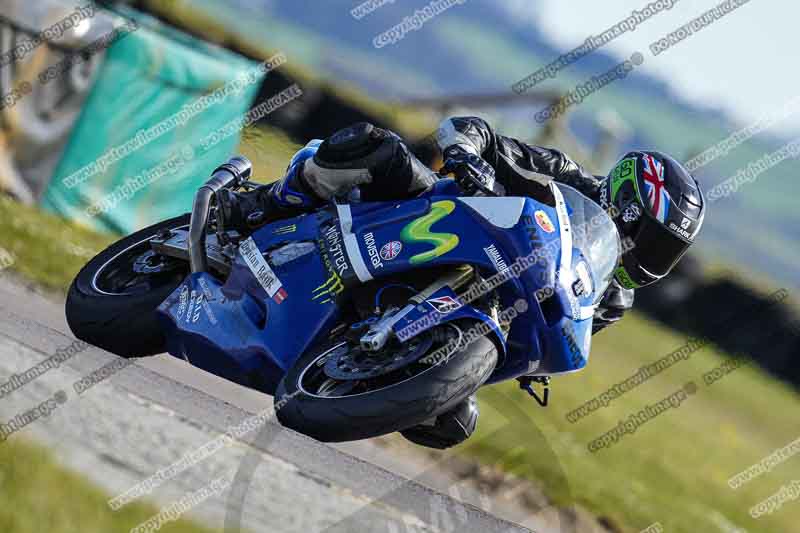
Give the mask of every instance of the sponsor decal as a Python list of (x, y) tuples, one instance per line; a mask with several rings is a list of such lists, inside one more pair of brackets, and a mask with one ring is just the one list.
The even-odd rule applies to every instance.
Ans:
[(367, 248), (368, 255), (374, 269), (379, 269), (384, 267), (383, 263), (381, 262), (381, 258), (379, 254), (373, 233), (369, 232), (364, 235), (364, 241)]
[(208, 302), (216, 300), (215, 299), (212, 292), (206, 280), (202, 278), (198, 278), (198, 283), (202, 289), (203, 293), (199, 301), (203, 308), (209, 321), (213, 325), (217, 325), (218, 321)]
[(599, 201), (602, 208), (607, 211), (610, 207), (610, 203), (608, 199), (608, 188), (605, 184), (602, 188), (601, 186)]
[(662, 223), (666, 221), (669, 210), (669, 200), (667, 192), (664, 186), (664, 168), (662, 164), (650, 155), (646, 155), (643, 159), (643, 165), (644, 181), (648, 199), (653, 215)]
[(547, 233), (552, 233), (555, 231), (555, 227), (547, 213), (541, 210), (537, 210), (534, 214), (534, 217), (538, 226)]
[(632, 203), (623, 211), (622, 218), (623, 222), (627, 223), (636, 221), (640, 218), (641, 214), (641, 209), (637, 203)]
[[(334, 297), (339, 294), (344, 290), (344, 282), (337, 269), (337, 265), (333, 263), (334, 257), (345, 257), (341, 255), (337, 256), (326, 253), (322, 253), (321, 258), (328, 274), (326, 281), (312, 291), (312, 300), (316, 300), (322, 304), (332, 302)], [(326, 238), (324, 243), (322, 237), (317, 241), (321, 250), (326, 250), (327, 242)], [(342, 264), (340, 261), (338, 267), (343, 272), (347, 272), (350, 267), (348, 263), (344, 263), (345, 268), (341, 268)]]
[(204, 278), (199, 278), (198, 283), (203, 291), (203, 293), (208, 301), (214, 301), (213, 294), (207, 282)]
[(386, 243), (380, 248), (380, 256), (383, 260), (388, 261), (395, 259), (399, 255), (402, 250), (402, 242), (394, 240)]
[(573, 294), (577, 297), (583, 296), (587, 292), (584, 284), (582, 280), (578, 279), (578, 280), (574, 282), (572, 286)]
[(434, 309), (434, 310), (442, 314), (447, 314), (461, 307), (461, 303), (457, 299), (450, 296), (444, 296), (442, 297), (432, 298), (425, 301)]
[(495, 244), (492, 245), (483, 249), (487, 255), (494, 266), (498, 273), (509, 269), (505, 261), (502, 257), (500, 253)]
[(283, 302), (288, 296), (288, 294), (284, 288), (280, 287), (273, 297), (272, 297), (275, 302), (279, 304)]
[(526, 232), (527, 232), (529, 241), (533, 249), (539, 248), (542, 244), (541, 236), (534, 225), (535, 222), (532, 216), (523, 216), (523, 222), (526, 226)]
[(244, 261), (247, 265), (269, 297), (279, 304), (283, 302), (288, 296), (287, 292), (282, 288), (282, 283), (266, 261), (251, 236), (240, 244), (239, 251)]
[(641, 201), (641, 196), (639, 193), (636, 172), (636, 158), (626, 158), (619, 162), (615, 168), (611, 171), (611, 202), (615, 201), (621, 187), (627, 182), (632, 182), (634, 191)]
[[(213, 325), (217, 325), (218, 321), (215, 315), (208, 302), (208, 297), (201, 297), (200, 299), (202, 306), (203, 310), (204, 310), (209, 321)], [(280, 293), (284, 289), (280, 289)]]
[(200, 312), (205, 301), (203, 294), (199, 293), (195, 290), (191, 290), (186, 313), (185, 320), (186, 324), (199, 322), (200, 317)]
[(626, 270), (620, 265), (615, 272), (615, 276), (617, 280), (624, 288), (633, 289), (640, 288), (640, 286), (632, 280)]
[(688, 240), (692, 239), (691, 233), (686, 229), (690, 223), (689, 219), (684, 217), (680, 227), (674, 222), (669, 222), (669, 229)]
[(343, 246), (342, 237), (337, 225), (331, 225), (324, 233), (324, 237), (326, 245), (326, 251), (332, 265), (339, 276), (343, 276), (345, 272), (349, 270), (350, 266), (345, 256), (345, 251)]
[(583, 364), (584, 360), (582, 353), (577, 341), (574, 330), (571, 324), (569, 323), (563, 326), (561, 331), (570, 352), (571, 365), (573, 369), (579, 367)]
[(272, 233), (276, 235), (282, 235), (291, 233), (296, 232), (297, 228), (296, 224), (292, 224), (290, 225), (282, 226), (275, 229), (274, 229)]
[(183, 285), (181, 292), (179, 296), (179, 303), (176, 315), (176, 319), (179, 321), (181, 320), (187, 308), (188, 301), (189, 295), (189, 290), (187, 285)]
[[(547, 263), (547, 250), (543, 241), (541, 233), (536, 225), (533, 216), (523, 216), (523, 221), (526, 226), (525, 228), (531, 248), (535, 262), (539, 267), (544, 267)], [(548, 283), (549, 278), (546, 270), (540, 270), (539, 275), (541, 283)]]
[(312, 300), (317, 300), (323, 298), (318, 302), (324, 304), (333, 302), (333, 299), (344, 290), (344, 285), (339, 275), (334, 271), (332, 271), (328, 279), (322, 284), (312, 291)]
[(185, 323), (194, 323), (199, 320), (200, 312), (200, 303), (197, 298), (203, 298), (195, 290), (191, 290), (190, 295), (186, 316)]
[(428, 262), (445, 254), (457, 247), (459, 243), (459, 236), (449, 233), (433, 233), (429, 230), (433, 224), (446, 217), (455, 210), (455, 202), (448, 200), (431, 203), (431, 211), (427, 214), (412, 221), (401, 230), (401, 240), (406, 243), (426, 242), (434, 246), (431, 250), (414, 255), (408, 260), (412, 264), (418, 264)]

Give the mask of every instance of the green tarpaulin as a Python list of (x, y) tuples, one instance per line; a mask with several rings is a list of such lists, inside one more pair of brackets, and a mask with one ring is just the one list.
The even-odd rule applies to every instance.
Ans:
[(238, 128), (222, 127), (246, 113), (256, 94), (265, 72), (257, 63), (164, 26), (153, 19), (127, 10), (110, 41), (103, 64), (42, 201), (45, 208), (97, 229), (128, 233), (159, 220), (189, 211), (194, 193), (215, 167), (234, 153), (239, 141)]

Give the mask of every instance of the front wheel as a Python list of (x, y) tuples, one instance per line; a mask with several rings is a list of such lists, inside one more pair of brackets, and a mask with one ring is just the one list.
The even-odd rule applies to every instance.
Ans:
[(447, 324), (402, 343), (391, 343), (380, 352), (363, 352), (357, 343), (342, 339), (303, 355), (286, 374), (279, 385), (275, 399), (277, 417), (283, 425), (321, 441), (336, 442), (369, 438), (409, 428), (450, 410), (474, 393), (489, 377), (497, 362), (497, 347), (485, 336), (465, 345), (461, 341), (469, 321)]
[(190, 215), (186, 214), (148, 227), (120, 240), (100, 253), (81, 269), (69, 289), (65, 310), (68, 324), (77, 338), (123, 357), (139, 357), (165, 352), (165, 340), (156, 320), (156, 307), (178, 287), (189, 272), (189, 265), (184, 261), (155, 254), (150, 247), (150, 240), (164, 230), (188, 228)]

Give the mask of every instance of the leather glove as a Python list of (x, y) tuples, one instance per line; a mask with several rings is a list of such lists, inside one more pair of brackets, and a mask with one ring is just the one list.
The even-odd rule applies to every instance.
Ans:
[(456, 180), (467, 195), (473, 195), (480, 193), (487, 195), (495, 195), (502, 194), (496, 181), (494, 168), (479, 156), (466, 150), (460, 146), (456, 145), (446, 148), (443, 152), (444, 164), (439, 173), (443, 174), (453, 174)]

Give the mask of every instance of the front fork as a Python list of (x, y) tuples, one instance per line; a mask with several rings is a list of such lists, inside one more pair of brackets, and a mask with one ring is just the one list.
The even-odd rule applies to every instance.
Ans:
[[(454, 291), (464, 286), (474, 278), (474, 270), (470, 265), (466, 265), (439, 278), (424, 289), (409, 299), (409, 303), (402, 308), (391, 307), (385, 311), (381, 317), (374, 316), (350, 326), (347, 336), (354, 341), (358, 341), (365, 352), (379, 352), (392, 337), (396, 337), (394, 326), (420, 305), (442, 288), (449, 287)], [(540, 406), (547, 407), (549, 403), (550, 389), (550, 376), (522, 376), (517, 378), (521, 390), (525, 390)], [(498, 306), (493, 306), (491, 310), (491, 319), (498, 324)], [(541, 395), (536, 389), (535, 384), (542, 385)], [(462, 307), (471, 302), (461, 302)]]
[(382, 349), (395, 334), (394, 329), (395, 324), (404, 318), (418, 306), (422, 304), (435, 293), (444, 287), (450, 287), (454, 292), (465, 285), (473, 278), (474, 270), (470, 265), (464, 265), (439, 278), (424, 289), (409, 299), (409, 303), (402, 308), (390, 308), (378, 320), (371, 323), (367, 331), (359, 339), (362, 349), (367, 352), (376, 352)]

